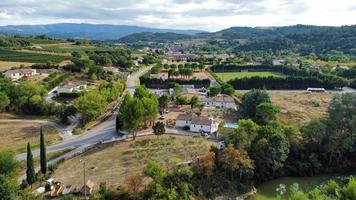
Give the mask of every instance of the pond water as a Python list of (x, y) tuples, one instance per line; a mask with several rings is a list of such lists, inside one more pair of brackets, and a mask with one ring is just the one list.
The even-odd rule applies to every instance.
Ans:
[[(316, 187), (325, 183), (330, 180), (341, 180), (345, 178), (350, 176), (351, 175), (333, 174), (323, 174), (325, 175), (321, 175), (310, 177), (286, 177), (280, 178), (265, 182), (257, 187), (257, 193), (248, 199), (251, 200), (271, 200), (276, 198), (278, 193), (277, 193), (276, 189), (280, 187), (280, 183), (286, 186), (287, 190), (292, 184), (297, 183), (302, 190), (304, 191), (308, 191)], [(283, 197), (288, 197), (288, 193), (287, 191)]]

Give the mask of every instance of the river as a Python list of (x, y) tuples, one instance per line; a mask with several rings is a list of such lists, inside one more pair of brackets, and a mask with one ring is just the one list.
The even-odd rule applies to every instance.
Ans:
[[(270, 200), (274, 199), (277, 195), (277, 193), (276, 189), (280, 187), (280, 183), (286, 186), (287, 190), (293, 183), (297, 183), (302, 190), (303, 188), (303, 191), (308, 191), (320, 185), (325, 183), (330, 180), (340, 180), (346, 177), (350, 176), (351, 175), (331, 174), (325, 174), (323, 175), (319, 175), (311, 177), (285, 177), (276, 179), (269, 181), (266, 182), (257, 187), (257, 193), (249, 198), (249, 200)], [(282, 196), (284, 197), (288, 197), (288, 192)]]

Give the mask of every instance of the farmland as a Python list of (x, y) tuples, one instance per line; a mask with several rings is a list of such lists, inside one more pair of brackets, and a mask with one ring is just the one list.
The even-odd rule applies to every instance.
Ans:
[(147, 160), (151, 159), (156, 161), (167, 167), (172, 164), (183, 162), (208, 150), (213, 143), (199, 137), (174, 136), (162, 136), (158, 138), (155, 136), (146, 136), (144, 137), (136, 138), (136, 141), (130, 141), (97, 146), (96, 148), (92, 149), (81, 155), (65, 161), (64, 163), (60, 164), (53, 177), (66, 184), (79, 185), (82, 183), (82, 169), (79, 160), (85, 160), (87, 168), (88, 179), (94, 181), (97, 185), (101, 182), (107, 182), (108, 185), (121, 184), (124, 180), (128, 171), (136, 171), (141, 172)]
[(0, 61), (7, 61), (20, 62), (39, 63), (44, 63), (49, 62), (58, 63), (68, 58), (67, 56), (56, 55), (46, 54), (41, 54), (29, 52), (24, 52), (9, 50), (4, 49), (0, 49)]
[(225, 82), (226, 82), (233, 79), (238, 78), (248, 78), (257, 76), (262, 77), (266, 77), (270, 76), (277, 77), (282, 77), (283, 75), (278, 73), (272, 72), (266, 72), (260, 71), (262, 72), (234, 72), (216, 73), (217, 76)]

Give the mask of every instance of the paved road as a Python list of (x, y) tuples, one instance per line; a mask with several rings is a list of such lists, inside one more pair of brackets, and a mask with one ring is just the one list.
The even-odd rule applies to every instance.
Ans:
[(140, 85), (139, 81), (139, 77), (143, 75), (149, 71), (154, 65), (150, 65), (150, 66), (143, 68), (140, 70), (133, 73), (128, 77), (126, 85), (127, 85), (127, 90), (131, 93), (129, 94), (133, 95), (136, 87)]
[[(62, 150), (69, 148), (83, 148), (83, 146), (89, 146), (97, 143), (103, 141), (114, 139), (118, 137), (115, 131), (115, 115), (111, 115), (108, 119), (79, 136), (66, 140), (59, 144), (54, 145), (47, 147), (47, 153), (54, 152)], [(134, 73), (128, 78), (127, 83), (127, 89), (132, 95), (135, 87), (139, 84), (138, 78), (149, 70), (150, 70), (152, 66), (142, 68), (142, 69)], [(26, 153), (16, 155), (17, 160), (26, 160)], [(39, 156), (39, 149), (32, 151), (34, 157)]]

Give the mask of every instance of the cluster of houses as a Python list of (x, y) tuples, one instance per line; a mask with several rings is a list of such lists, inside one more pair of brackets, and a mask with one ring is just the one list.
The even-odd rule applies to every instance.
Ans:
[(18, 80), (25, 77), (30, 77), (36, 75), (48, 75), (57, 70), (53, 69), (36, 69), (26, 68), (23, 68), (19, 69), (9, 70), (4, 73), (6, 77), (10, 78), (12, 80)]
[(194, 61), (198, 60), (199, 56), (195, 55), (197, 54), (187, 53), (174, 52), (168, 51), (170, 52), (165, 53), (165, 57), (171, 60), (177, 61), (179, 62)]

